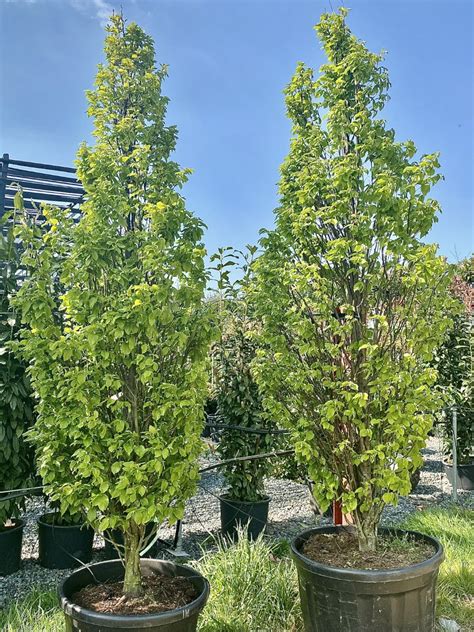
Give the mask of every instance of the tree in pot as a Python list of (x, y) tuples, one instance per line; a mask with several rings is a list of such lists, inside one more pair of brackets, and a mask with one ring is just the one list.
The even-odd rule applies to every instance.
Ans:
[[(31, 435), (36, 447), (40, 469), (47, 492), (65, 514), (83, 511), (89, 524), (98, 531), (121, 529), (124, 536), (124, 571), (123, 592), (126, 598), (139, 597), (143, 589), (139, 552), (145, 540), (146, 524), (181, 519), (186, 499), (194, 493), (197, 479), (206, 384), (206, 359), (212, 328), (203, 300), (207, 277), (204, 265), (203, 224), (187, 210), (179, 190), (189, 174), (169, 158), (176, 144), (177, 128), (164, 125), (168, 99), (161, 94), (161, 85), (167, 73), (166, 66), (155, 67), (153, 41), (134, 23), (127, 25), (121, 15), (112, 15), (105, 44), (106, 63), (99, 66), (95, 90), (88, 93), (96, 143), (93, 147), (81, 145), (76, 166), (87, 195), (77, 224), (66, 210), (44, 207), (45, 230), (25, 222), (20, 235), (26, 247), (23, 262), (30, 272), (17, 297), (27, 327), (20, 348), (31, 363), (31, 375), (38, 398), (38, 422)], [(63, 287), (58, 296), (52, 290), (55, 280)]]
[[(216, 303), (221, 334), (219, 341), (213, 346), (212, 355), (218, 420), (225, 426), (221, 431), (217, 450), (222, 460), (230, 462), (221, 469), (228, 488), (226, 493), (220, 497), (222, 534), (232, 537), (237, 536), (239, 524), (247, 524), (248, 537), (255, 538), (265, 529), (268, 516), (269, 497), (265, 494), (264, 479), (268, 473), (270, 464), (267, 459), (232, 461), (236, 459), (269, 452), (274, 445), (270, 424), (264, 413), (260, 392), (251, 372), (251, 364), (255, 356), (256, 344), (250, 337), (257, 327), (245, 298), (245, 288), (248, 283), (255, 247), (248, 246), (246, 253), (228, 247), (220, 249), (213, 257), (215, 269), (219, 275), (218, 284), (219, 297)], [(231, 274), (237, 273), (241, 272), (239, 278), (231, 280)]]
[[(33, 420), (33, 401), (25, 364), (12, 349), (12, 344), (18, 339), (20, 332), (20, 318), (11, 305), (11, 299), (18, 290), (19, 254), (14, 238), (14, 227), (17, 220), (18, 209), (10, 213), (5, 213), (0, 222), (0, 414), (0, 575), (6, 575), (16, 571), (20, 568), (23, 524), (19, 517), (24, 507), (25, 497), (11, 491), (31, 486), (34, 482), (34, 461), (32, 451), (25, 440), (25, 433)], [(19, 206), (21, 194), (17, 193), (14, 206)]]
[[(454, 266), (454, 276), (450, 291), (460, 302), (453, 316), (453, 322), (446, 340), (436, 352), (435, 365), (438, 371), (438, 383), (446, 394), (446, 405), (456, 408), (457, 418), (457, 442), (458, 486), (462, 489), (474, 489), (474, 353), (473, 300), (474, 256)], [(444, 423), (446, 455), (444, 466), (450, 482), (454, 483), (452, 462), (453, 442), (451, 420), (451, 413), (447, 414)]]
[[(433, 416), (443, 400), (435, 387), (436, 371), (428, 365), (448, 326), (449, 278), (445, 261), (436, 254), (436, 247), (422, 242), (438, 215), (438, 203), (427, 196), (431, 188), (439, 179), (437, 154), (417, 157), (413, 142), (396, 142), (394, 133), (378, 115), (388, 98), (389, 79), (381, 55), (373, 54), (351, 32), (346, 23), (347, 10), (342, 9), (336, 14), (324, 14), (316, 28), (328, 59), (316, 81), (312, 70), (300, 63), (286, 91), (287, 112), (294, 125), (290, 152), (283, 165), (275, 230), (266, 232), (261, 240), (263, 254), (256, 262), (252, 294), (257, 316), (262, 322), (255, 374), (269, 412), (291, 429), (297, 457), (307, 464), (317, 503), (324, 511), (334, 499), (341, 502), (344, 513), (352, 515), (359, 551), (371, 555), (377, 549), (379, 521), (384, 507), (410, 491), (410, 473), (421, 464), (420, 450), (424, 447)], [(391, 630), (390, 615), (381, 607), (345, 620), (347, 630)], [(306, 609), (307, 630), (342, 629), (311, 621), (310, 611)], [(434, 617), (431, 602), (425, 601), (427, 620)], [(399, 626), (397, 630), (430, 628)], [(438, 550), (435, 567), (439, 566), (441, 554)], [(344, 600), (335, 607), (344, 609)]]

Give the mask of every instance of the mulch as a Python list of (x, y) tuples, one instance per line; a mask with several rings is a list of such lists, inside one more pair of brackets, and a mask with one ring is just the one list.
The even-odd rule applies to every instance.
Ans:
[(137, 615), (156, 614), (185, 606), (197, 598), (199, 590), (185, 577), (170, 577), (162, 575), (153, 575), (142, 578), (143, 594), (138, 598), (125, 597), (123, 593), (123, 582), (92, 584), (84, 588), (72, 595), (72, 601), (82, 607), (101, 613), (124, 615)]
[(435, 550), (430, 544), (407, 537), (402, 538), (393, 536), (379, 535), (378, 540), (378, 546), (376, 552), (360, 552), (356, 535), (349, 533), (341, 533), (339, 534), (313, 534), (304, 544), (301, 552), (307, 557), (316, 562), (332, 567), (365, 570), (376, 570), (401, 568), (419, 563), (433, 556)]

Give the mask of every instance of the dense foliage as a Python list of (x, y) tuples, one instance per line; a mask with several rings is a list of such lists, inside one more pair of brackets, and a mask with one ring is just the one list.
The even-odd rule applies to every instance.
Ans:
[(177, 130), (165, 124), (167, 100), (160, 91), (168, 69), (155, 66), (153, 41), (135, 24), (126, 25), (121, 15), (112, 15), (105, 44), (106, 63), (99, 66), (95, 90), (89, 93), (89, 113), (94, 119), (95, 146), (82, 145), (77, 156), (78, 175), (87, 193), (80, 221), (75, 225), (65, 210), (45, 208), (45, 229), (25, 223), (20, 235), (26, 248), (23, 262), (31, 274), (19, 292), (18, 304), (27, 327), (20, 347), (31, 363), (31, 377), (39, 398), (37, 423), (32, 434), (45, 487), (53, 500), (60, 502), (61, 512), (84, 512), (88, 523), (101, 531), (118, 527), (125, 535), (125, 594), (141, 593), (139, 557), (147, 522), (175, 521), (183, 516), (185, 500), (193, 494), (197, 479), (206, 382), (205, 364), (212, 330), (202, 301), (207, 280), (204, 264), (203, 224), (187, 210), (179, 189), (188, 176), (170, 157), (176, 143)]
[(261, 243), (264, 253), (256, 262), (253, 295), (257, 317), (262, 320), (261, 345), (254, 371), (269, 413), (291, 428), (297, 456), (307, 463), (316, 501), (323, 510), (335, 499), (341, 500), (344, 512), (352, 514), (362, 550), (375, 550), (379, 518), (385, 505), (410, 491), (410, 473), (421, 464), (421, 451), (441, 400), (435, 387), (436, 371), (429, 366), (435, 347), (441, 342), (450, 319), (446, 316), (448, 276), (446, 262), (436, 254), (436, 246), (422, 242), (440, 211), (437, 202), (428, 196), (431, 187), (439, 180), (437, 154), (417, 156), (413, 142), (396, 142), (394, 133), (378, 115), (388, 99), (389, 78), (381, 56), (370, 52), (350, 31), (346, 23), (346, 9), (334, 14), (323, 15), (316, 29), (328, 59), (316, 80), (311, 69), (300, 63), (286, 91), (287, 112), (294, 126), (289, 154), (282, 167), (275, 230), (264, 233)]
[[(33, 417), (32, 411), (33, 405), (31, 390), (24, 362), (12, 351), (11, 344), (18, 339), (20, 330), (20, 319), (11, 304), (11, 299), (18, 290), (19, 253), (14, 241), (14, 228), (17, 212), (4, 214), (0, 222), (0, 439), (0, 491), (17, 489), (29, 486), (34, 476), (34, 466), (31, 449), (25, 441), (25, 432), (31, 424)], [(0, 530), (9, 518), (18, 517), (25, 498), (17, 497), (0, 503)]]
[[(455, 268), (455, 277), (450, 291), (462, 302), (455, 313), (447, 338), (437, 351), (435, 359), (435, 365), (438, 371), (438, 382), (446, 394), (446, 404), (451, 407), (455, 407), (457, 411), (457, 455), (458, 463), (468, 463), (473, 460), (474, 440), (474, 327), (473, 322), (474, 314), (470, 312), (470, 298), (474, 275), (474, 257), (460, 262)], [(445, 437), (448, 456), (452, 456), (452, 440), (451, 413), (448, 413)]]
[[(271, 425), (264, 415), (261, 395), (251, 372), (251, 365), (256, 353), (256, 344), (250, 335), (258, 328), (246, 301), (245, 291), (250, 271), (251, 260), (256, 250), (251, 246), (246, 253), (227, 248), (220, 249), (213, 258), (218, 276), (218, 295), (217, 304), (220, 338), (213, 346), (212, 355), (215, 381), (214, 388), (217, 404), (217, 415), (222, 424), (235, 427), (225, 428), (221, 431), (218, 451), (222, 460), (226, 460), (268, 452), (274, 444), (272, 434), (265, 434)], [(243, 501), (256, 501), (264, 499), (264, 479), (268, 472), (270, 464), (267, 459), (234, 462), (223, 467), (222, 471), (228, 488), (227, 493), (231, 499)], [(235, 426), (260, 431), (256, 432), (247, 432)]]

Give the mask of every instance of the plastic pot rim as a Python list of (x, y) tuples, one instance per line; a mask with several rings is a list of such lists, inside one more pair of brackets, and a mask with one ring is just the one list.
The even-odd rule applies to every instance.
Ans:
[(22, 529), (23, 529), (26, 523), (25, 520), (19, 518), (10, 519), (15, 523), (13, 526), (9, 526), (7, 527), (3, 526), (0, 530), (0, 536), (3, 534), (9, 534), (17, 530)]
[(318, 533), (336, 533), (344, 531), (353, 531), (353, 528), (345, 526), (322, 526), (303, 531), (294, 538), (291, 543), (291, 549), (294, 560), (304, 564), (307, 569), (321, 575), (335, 579), (373, 583), (388, 581), (404, 580), (422, 575), (439, 566), (444, 559), (444, 548), (437, 538), (416, 531), (393, 528), (379, 528), (379, 534), (406, 535), (414, 536), (417, 540), (422, 540), (432, 545), (435, 549), (435, 553), (429, 558), (418, 563), (406, 566), (389, 569), (367, 570), (336, 567), (327, 565), (314, 561), (300, 552), (297, 543), (302, 544), (301, 540), (305, 541), (312, 535)]
[[(457, 462), (457, 469), (469, 467), (474, 467), (474, 457), (471, 457), (471, 460), (467, 462)], [(453, 469), (453, 463), (448, 461), (448, 459), (444, 458), (442, 462), (445, 467)]]
[(171, 610), (152, 614), (140, 615), (118, 615), (107, 613), (102, 613), (85, 608), (76, 604), (67, 597), (64, 592), (64, 585), (72, 575), (82, 572), (86, 569), (92, 569), (105, 565), (124, 566), (120, 560), (109, 560), (85, 565), (75, 571), (62, 580), (58, 588), (58, 593), (62, 610), (71, 617), (79, 617), (81, 621), (92, 624), (101, 625), (106, 628), (111, 626), (103, 625), (107, 622), (114, 625), (110, 629), (130, 628), (134, 623), (141, 624), (137, 629), (143, 629), (161, 624), (170, 624), (187, 618), (195, 612), (200, 612), (206, 603), (210, 592), (210, 585), (207, 579), (200, 573), (191, 567), (174, 563), (167, 560), (157, 560), (149, 558), (141, 558), (141, 564), (146, 565), (150, 562), (152, 567), (155, 563), (168, 565), (192, 571), (192, 575), (198, 575), (204, 583), (203, 589), (196, 599), (184, 606)]
[(271, 496), (266, 496), (260, 500), (252, 501), (245, 501), (232, 498), (229, 494), (223, 494), (218, 497), (220, 501), (231, 504), (253, 505), (258, 504), (265, 504), (271, 501)]
[(43, 514), (37, 518), (37, 523), (52, 529), (77, 529), (84, 530), (89, 529), (93, 530), (91, 526), (85, 523), (76, 524), (72, 525), (60, 525), (48, 522), (44, 518), (51, 515), (61, 515), (57, 512), (47, 512)]

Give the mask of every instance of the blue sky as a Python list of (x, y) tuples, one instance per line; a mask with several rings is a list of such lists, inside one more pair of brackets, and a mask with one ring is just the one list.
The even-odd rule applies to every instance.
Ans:
[[(87, 117), (84, 90), (92, 87), (97, 63), (102, 59), (103, 23), (110, 10), (122, 6), (126, 17), (139, 23), (155, 39), (158, 61), (170, 64), (170, 75), (164, 90), (171, 99), (167, 122), (177, 124), (180, 133), (176, 157), (180, 164), (195, 170), (184, 191), (189, 207), (207, 223), (206, 243), (211, 253), (220, 245), (240, 246), (257, 241), (259, 228), (272, 226), (280, 164), (288, 150), (290, 133), (282, 92), (300, 59), (317, 69), (325, 61), (313, 28), (321, 12), (341, 5), (340, 0), (0, 0), (0, 151), (18, 159), (72, 165), (79, 142), (90, 138), (91, 122)], [(451, 261), (461, 258), (474, 251), (473, 218), (473, 4), (471, 0), (350, 0), (349, 25), (375, 52), (385, 48), (392, 85), (391, 100), (383, 113), (400, 140), (412, 138), (422, 154), (440, 150), (444, 179), (434, 191), (444, 211), (429, 237)]]

